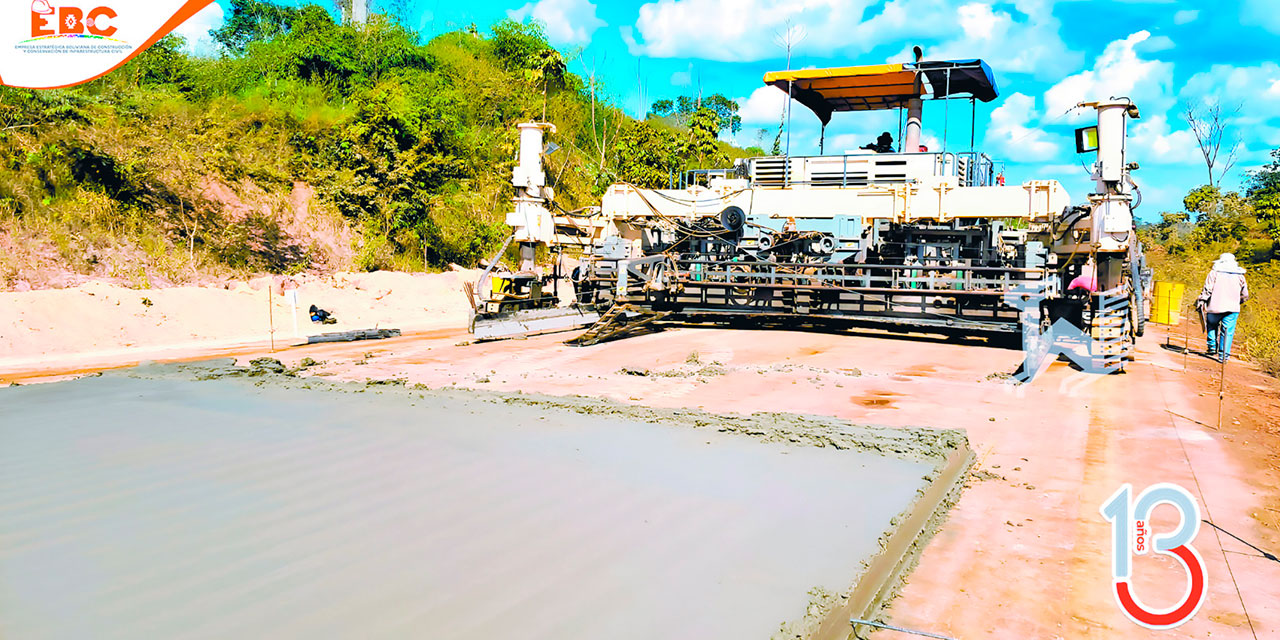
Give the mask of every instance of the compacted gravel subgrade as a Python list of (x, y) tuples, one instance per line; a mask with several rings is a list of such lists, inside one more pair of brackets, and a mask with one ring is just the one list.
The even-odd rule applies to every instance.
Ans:
[[(262, 360), (245, 369), (229, 361), (148, 366), (62, 383), (0, 389), (0, 638), (274, 637), (698, 638), (807, 637), (845, 602), (869, 564), (892, 554), (889, 576), (895, 582), (956, 498), (951, 489), (936, 510), (927, 496), (945, 461), (969, 452), (963, 434), (948, 430), (867, 428), (828, 418), (784, 414), (724, 415), (629, 406), (593, 399), (406, 388), (402, 383), (335, 383), (295, 376), (276, 361)], [(904, 520), (913, 528), (908, 537), (893, 535)], [(916, 505), (930, 503), (922, 526)]]

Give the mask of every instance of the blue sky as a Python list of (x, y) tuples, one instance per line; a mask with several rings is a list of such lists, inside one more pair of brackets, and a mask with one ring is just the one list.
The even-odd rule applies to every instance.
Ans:
[[(1184, 192), (1207, 181), (1203, 159), (1181, 114), (1185, 105), (1219, 102), (1229, 111), (1241, 107), (1229, 124), (1240, 140), (1239, 160), (1222, 184), (1229, 189), (1238, 189), (1246, 171), (1266, 162), (1267, 152), (1280, 145), (1280, 4), (1274, 0), (1226, 0), (1214, 3), (1159, 0), (672, 0), (637, 1), (539, 0), (528, 2), (409, 0), (402, 19), (426, 36), (475, 24), (483, 28), (504, 17), (541, 20), (554, 45), (573, 54), (572, 71), (602, 77), (613, 99), (634, 116), (656, 99), (719, 92), (739, 101), (745, 123), (737, 142), (754, 145), (764, 127), (769, 144), (778, 125), (784, 93), (761, 84), (764, 72), (786, 68), (785, 50), (775, 42), (789, 27), (804, 34), (793, 53), (793, 68), (907, 61), (911, 45), (923, 46), (927, 59), (984, 58), (995, 72), (1002, 95), (994, 103), (978, 104), (976, 146), (1003, 163), (1009, 184), (1031, 179), (1058, 179), (1082, 203), (1092, 185), (1073, 146), (1072, 129), (1083, 125), (1087, 115), (1063, 112), (1079, 101), (1127, 95), (1141, 106), (1143, 118), (1130, 128), (1130, 158), (1143, 166), (1135, 175), (1145, 195), (1139, 217), (1154, 220), (1162, 210), (1179, 210)], [(869, 143), (882, 130), (898, 131), (896, 114), (837, 114), (826, 131), (828, 153)], [(819, 125), (816, 117), (799, 105), (793, 106), (791, 153), (817, 153)], [(181, 29), (198, 52), (210, 49), (199, 37), (222, 22), (226, 7), (215, 4)], [(968, 148), (971, 133), (968, 104), (954, 103), (947, 124), (948, 148)], [(944, 114), (941, 100), (925, 107), (926, 143), (940, 149)]]

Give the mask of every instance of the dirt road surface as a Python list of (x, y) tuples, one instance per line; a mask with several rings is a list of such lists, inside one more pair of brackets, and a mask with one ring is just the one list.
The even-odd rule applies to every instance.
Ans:
[[(1060, 361), (1028, 386), (1007, 381), (1022, 359), (1019, 351), (921, 336), (891, 338), (872, 333), (850, 335), (708, 329), (675, 329), (592, 347), (564, 347), (565, 334), (472, 345), (463, 331), (444, 330), (385, 341), (295, 348), (272, 354), (292, 366), (307, 358), (323, 362), (303, 374), (350, 380), (398, 378), (431, 386), (608, 397), (622, 402), (663, 407), (695, 407), (717, 412), (781, 411), (835, 416), (867, 425), (964, 428), (980, 462), (967, 490), (883, 619), (889, 623), (959, 638), (1268, 638), (1280, 635), (1280, 565), (1214, 528), (1203, 526), (1194, 544), (1209, 568), (1208, 597), (1195, 619), (1174, 631), (1152, 632), (1128, 622), (1114, 603), (1108, 569), (1110, 528), (1098, 509), (1123, 482), (1139, 491), (1155, 482), (1179, 483), (1199, 498), (1203, 517), (1266, 551), (1280, 552), (1280, 434), (1277, 383), (1237, 361), (1226, 366), (1225, 400), (1219, 425), (1219, 366), (1195, 354), (1185, 357), (1165, 342), (1182, 342), (1179, 328), (1171, 340), (1163, 327), (1152, 327), (1125, 374), (1101, 377), (1078, 372)], [(1154, 608), (1173, 606), (1186, 588), (1178, 565), (1149, 555), (1135, 558), (1135, 582), (1139, 598)], [(1151, 524), (1159, 531), (1172, 529), (1175, 516), (1158, 508)], [(266, 352), (242, 353), (246, 360)]]

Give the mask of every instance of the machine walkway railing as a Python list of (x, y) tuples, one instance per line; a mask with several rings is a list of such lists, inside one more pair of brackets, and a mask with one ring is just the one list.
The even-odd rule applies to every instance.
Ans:
[(818, 188), (844, 188), (904, 182), (929, 177), (955, 177), (960, 186), (994, 186), (996, 179), (993, 160), (983, 152), (856, 153), (837, 155), (809, 156), (777, 156), (754, 158), (748, 161), (749, 174), (754, 186), (781, 188), (807, 187)]
[(764, 285), (848, 288), (877, 289), (900, 293), (928, 293), (938, 295), (964, 293), (1003, 294), (1017, 284), (1042, 280), (1049, 273), (1046, 269), (1001, 267), (982, 267), (949, 265), (907, 264), (903, 265), (796, 263), (761, 261), (721, 261), (705, 259), (682, 259), (675, 262), (677, 278), (688, 282), (737, 286)]

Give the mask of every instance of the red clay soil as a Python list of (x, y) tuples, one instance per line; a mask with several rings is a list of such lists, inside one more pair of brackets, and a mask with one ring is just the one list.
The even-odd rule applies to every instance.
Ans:
[[(1156, 482), (1180, 483), (1199, 499), (1203, 517), (1268, 551), (1280, 553), (1280, 428), (1280, 393), (1276, 381), (1237, 361), (1227, 364), (1221, 426), (1218, 422), (1218, 365), (1196, 354), (1185, 356), (1167, 347), (1164, 327), (1152, 327), (1126, 373), (1103, 377), (1082, 373), (1059, 361), (1030, 385), (1014, 385), (1006, 379), (1020, 364), (1020, 352), (975, 341), (961, 342), (929, 338), (709, 329), (675, 329), (590, 347), (563, 346), (568, 334), (468, 345), (466, 333), (445, 331), (384, 341), (299, 347), (272, 354), (292, 366), (306, 357), (325, 362), (306, 373), (352, 380), (399, 378), (429, 386), (607, 397), (624, 402), (663, 407), (697, 407), (716, 412), (777, 411), (838, 416), (862, 424), (964, 428), (979, 459), (978, 472), (883, 619), (892, 624), (960, 638), (1267, 638), (1280, 636), (1280, 565), (1205, 525), (1194, 543), (1209, 569), (1208, 599), (1193, 621), (1171, 631), (1144, 630), (1123, 617), (1110, 594), (1110, 527), (1098, 509), (1123, 482), (1139, 491)], [(1138, 597), (1153, 607), (1172, 606), (1186, 589), (1179, 565), (1149, 555), (1134, 558)], [(1152, 523), (1157, 531), (1173, 528), (1176, 516), (1158, 507)]]

